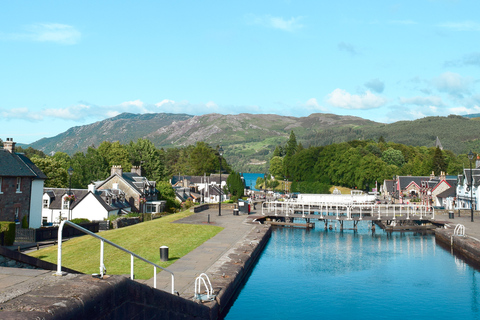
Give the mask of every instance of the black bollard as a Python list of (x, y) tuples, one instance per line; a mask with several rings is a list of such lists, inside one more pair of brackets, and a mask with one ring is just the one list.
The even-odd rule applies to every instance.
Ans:
[(207, 221), (210, 225), (210, 214), (208, 214), (207, 217)]
[(168, 261), (169, 257), (168, 259), (168, 252), (169, 248), (166, 246), (162, 246), (159, 248), (160, 252), (160, 260), (163, 261)]

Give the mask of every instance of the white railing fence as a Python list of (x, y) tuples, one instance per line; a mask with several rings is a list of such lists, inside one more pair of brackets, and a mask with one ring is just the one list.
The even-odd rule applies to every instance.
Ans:
[(310, 202), (288, 201), (271, 201), (262, 203), (262, 215), (282, 215), (289, 216), (295, 214), (302, 214), (302, 218), (306, 218), (314, 216), (324, 220), (333, 216), (337, 219), (341, 217), (345, 217), (349, 220), (354, 219), (362, 220), (366, 216), (374, 217), (379, 220), (386, 219), (390, 219), (395, 220), (399, 218), (412, 219), (426, 219), (428, 218), (435, 219), (435, 209), (431, 206), (412, 204), (405, 205), (399, 204), (391, 204), (353, 203), (349, 204), (341, 203)]
[(106, 269), (104, 263), (104, 244), (105, 242), (109, 244), (118, 249), (130, 254), (131, 258), (130, 278), (133, 280), (134, 278), (134, 258), (139, 259), (153, 266), (154, 270), (154, 288), (156, 288), (156, 282), (157, 268), (161, 269), (171, 274), (172, 285), (171, 288), (171, 293), (174, 294), (175, 293), (174, 286), (174, 276), (173, 272), (154, 263), (112, 242), (90, 231), (67, 220), (64, 220), (60, 225), (58, 232), (58, 247), (57, 266), (57, 270), (56, 275), (63, 276), (63, 272), (61, 271), (62, 259), (62, 233), (64, 225), (66, 224), (76, 229), (81, 231), (86, 234), (93, 236), (101, 241), (100, 250), (100, 277), (103, 278), (104, 273)]

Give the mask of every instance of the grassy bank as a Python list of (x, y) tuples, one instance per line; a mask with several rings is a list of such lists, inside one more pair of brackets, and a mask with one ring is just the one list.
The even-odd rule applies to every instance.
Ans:
[[(183, 212), (167, 216), (154, 220), (123, 228), (101, 232), (101, 236), (163, 267), (167, 267), (180, 258), (220, 232), (223, 228), (217, 226), (180, 224), (172, 223), (174, 221), (192, 215), (188, 210)], [(87, 235), (64, 242), (62, 246), (62, 265), (69, 268), (85, 273), (99, 273), (100, 245), (100, 240)], [(130, 274), (130, 255), (105, 243), (104, 261), (108, 274)], [(148, 279), (153, 277), (153, 266), (135, 258), (134, 265), (135, 277), (139, 279)], [(53, 263), (57, 263), (57, 246), (53, 246), (28, 254)], [(159, 246), (169, 246), (169, 262), (160, 262)]]

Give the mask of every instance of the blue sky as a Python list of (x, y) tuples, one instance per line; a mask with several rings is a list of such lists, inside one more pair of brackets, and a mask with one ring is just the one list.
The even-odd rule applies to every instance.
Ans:
[(199, 115), (209, 113), (233, 114), (244, 113), (271, 113), (298, 117), (320, 112), (358, 116), (380, 122), (388, 123), (400, 120), (411, 120), (434, 115), (480, 113), (480, 1), (444, 0), (308, 1), (24, 1), (3, 1), (0, 13), (0, 138), (12, 137), (16, 142), (31, 143), (43, 137), (52, 137), (72, 127), (92, 123), (124, 112), (139, 113), (163, 112)]

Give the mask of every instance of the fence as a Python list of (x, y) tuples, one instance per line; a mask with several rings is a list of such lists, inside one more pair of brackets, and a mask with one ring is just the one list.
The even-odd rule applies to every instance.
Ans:
[[(35, 229), (28, 229), (16, 228), (15, 242), (37, 242), (49, 240), (54, 240), (58, 238), (58, 226), (54, 227), (51, 227)], [(67, 225), (63, 231), (63, 236), (68, 238), (82, 235), (84, 234), (80, 231)], [(99, 230), (99, 223), (97, 222), (95, 223), (90, 223), (82, 224), (81, 226), (86, 229), (97, 234)]]

